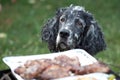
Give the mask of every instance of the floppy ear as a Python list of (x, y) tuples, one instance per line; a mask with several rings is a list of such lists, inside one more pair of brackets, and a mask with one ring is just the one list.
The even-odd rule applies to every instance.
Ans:
[(98, 52), (104, 50), (106, 48), (106, 44), (104, 40), (103, 34), (101, 30), (99, 25), (97, 23), (92, 15), (92, 14), (86, 12), (84, 15), (85, 22), (86, 24), (85, 29), (83, 33), (83, 38), (82, 43), (81, 43), (83, 48), (89, 53), (92, 55), (94, 55)]
[(42, 40), (47, 42), (48, 44), (48, 46), (51, 52), (56, 52), (57, 51), (56, 46), (56, 39), (58, 31), (59, 22), (59, 18), (62, 14), (65, 9), (61, 8), (62, 9), (57, 10), (56, 14), (53, 18), (49, 19), (45, 25), (44, 25), (42, 29), (42, 34), (41, 32), (42, 36)]
[(55, 38), (56, 36), (55, 31), (57, 34), (57, 20), (54, 16), (52, 19), (48, 20), (46, 24), (44, 26), (42, 30), (42, 40), (47, 42), (48, 44), (48, 48), (49, 46), (50, 51), (55, 50)]

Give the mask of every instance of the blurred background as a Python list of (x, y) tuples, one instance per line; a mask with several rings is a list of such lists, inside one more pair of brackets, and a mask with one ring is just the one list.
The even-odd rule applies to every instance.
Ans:
[(102, 30), (104, 33), (105, 39), (107, 44), (107, 48), (105, 51), (101, 52), (95, 56), (97, 59), (104, 62), (116, 73), (120, 75), (120, 4), (120, 0), (0, 0), (0, 70), (7, 69), (8, 67), (3, 63), (2, 58), (8, 56), (14, 56), (27, 55), (44, 54), (49, 53), (49, 51), (47, 47), (47, 44), (41, 41), (41, 29), (42, 27), (48, 19), (55, 15), (55, 12), (58, 8), (63, 7), (69, 6), (70, 4), (83, 6), (88, 11), (93, 14), (98, 23), (101, 25)]

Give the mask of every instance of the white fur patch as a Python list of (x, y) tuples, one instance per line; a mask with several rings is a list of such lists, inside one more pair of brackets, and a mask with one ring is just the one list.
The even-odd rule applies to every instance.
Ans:
[(75, 35), (75, 36), (78, 40), (78, 35), (76, 34)]
[(80, 6), (74, 6), (73, 10), (85, 11), (84, 7)]
[(70, 30), (69, 29), (68, 25), (67, 27), (65, 27), (66, 30)]
[(56, 43), (56, 45), (57, 43), (56, 48), (60, 40), (60, 35), (58, 34), (57, 36)]

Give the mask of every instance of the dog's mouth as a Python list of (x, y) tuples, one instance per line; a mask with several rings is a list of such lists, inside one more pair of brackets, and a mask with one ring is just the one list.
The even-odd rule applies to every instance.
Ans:
[(71, 49), (70, 48), (66, 43), (62, 42), (61, 42), (57, 45), (57, 49), (60, 51), (63, 51)]

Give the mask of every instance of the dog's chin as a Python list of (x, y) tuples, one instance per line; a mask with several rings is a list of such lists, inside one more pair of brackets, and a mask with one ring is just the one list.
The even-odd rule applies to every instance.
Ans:
[(66, 44), (64, 42), (60, 42), (57, 46), (57, 48), (59, 51), (63, 51), (70, 50), (70, 47)]

